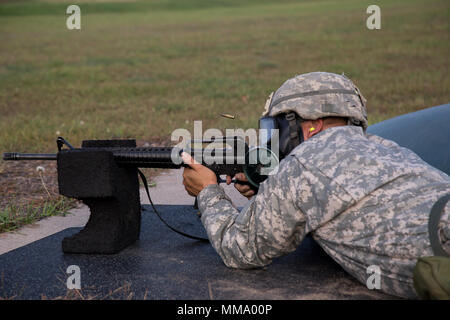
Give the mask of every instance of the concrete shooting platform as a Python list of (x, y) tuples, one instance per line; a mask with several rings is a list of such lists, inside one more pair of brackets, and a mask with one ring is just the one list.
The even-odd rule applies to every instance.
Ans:
[[(143, 206), (140, 240), (118, 254), (104, 255), (63, 254), (61, 247), (62, 239), (78, 232), (86, 221), (89, 214), (86, 207), (76, 209), (73, 216), (59, 217), (53, 233), (45, 236), (45, 232), (50, 233), (55, 219), (42, 220), (37, 227), (27, 227), (16, 233), (2, 235), (4, 243), (31, 242), (0, 254), (0, 297), (23, 299), (59, 298), (69, 296), (66, 281), (69, 276), (66, 272), (68, 265), (78, 265), (81, 271), (81, 293), (83, 297), (125, 299), (131, 297), (135, 299), (390, 299), (394, 298), (375, 291), (369, 290), (350, 276), (337, 264), (308, 236), (295, 252), (275, 260), (273, 264), (263, 269), (237, 270), (227, 268), (210, 244), (186, 238), (171, 231), (156, 216), (141, 190)], [(173, 226), (188, 233), (199, 236), (207, 236), (192, 204), (194, 199), (186, 194), (181, 183), (181, 170), (170, 170), (156, 178), (156, 187), (150, 189), (152, 197), (164, 219)], [(236, 205), (241, 206), (247, 201), (232, 186), (226, 186), (226, 190)]]
[[(156, 217), (150, 206), (145, 204), (142, 219), (142, 228), (140, 240), (118, 254), (108, 255), (62, 254), (61, 245), (62, 238), (78, 232), (80, 228), (70, 228), (9, 252), (0, 256), (0, 272), (2, 281), (0, 291), (3, 297), (16, 297), (20, 299), (35, 299), (64, 297), (67, 293), (66, 282), (68, 265), (79, 265), (81, 272), (81, 294), (85, 297), (124, 299), (131, 296), (136, 299), (381, 299), (393, 298), (375, 291), (371, 291), (353, 279), (337, 265), (309, 236), (295, 252), (277, 260), (271, 265), (263, 269), (247, 270), (234, 270), (226, 267), (209, 243), (188, 239), (171, 231)], [(182, 205), (156, 205), (158, 209), (168, 223), (189, 233), (205, 237), (204, 230), (192, 206)]]
[[(78, 265), (81, 272), (81, 293), (84, 298), (145, 299), (391, 299), (394, 298), (368, 289), (350, 276), (337, 264), (309, 236), (295, 252), (278, 259), (271, 265), (263, 269), (247, 270), (235, 270), (227, 268), (210, 244), (186, 238), (171, 231), (155, 215), (142, 189), (141, 200), (143, 204), (141, 232), (139, 241), (117, 254), (107, 255), (63, 254), (61, 247), (62, 239), (78, 232), (88, 219), (89, 213), (87, 206), (75, 209), (73, 214), (41, 220), (36, 226), (28, 226), (16, 232), (0, 235), (3, 253), (0, 257), (0, 297), (22, 299), (49, 299), (67, 297), (70, 291), (66, 286), (68, 265)], [(150, 189), (151, 196), (163, 218), (171, 225), (190, 234), (205, 237), (206, 233), (193, 207), (193, 198), (186, 193), (182, 184), (182, 170), (169, 170), (156, 178), (156, 187)], [(232, 187), (223, 185), (236, 206), (243, 206), (247, 200)]]

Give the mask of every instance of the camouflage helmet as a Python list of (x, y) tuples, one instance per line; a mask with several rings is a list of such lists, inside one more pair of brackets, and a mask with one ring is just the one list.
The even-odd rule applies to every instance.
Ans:
[(305, 120), (315, 120), (320, 118), (333, 116), (348, 118), (350, 124), (362, 126), (364, 130), (368, 127), (366, 105), (366, 100), (351, 80), (344, 75), (324, 72), (314, 72), (300, 75), (286, 81), (276, 92), (272, 93), (266, 103), (265, 110), (262, 116), (275, 116), (279, 114), (293, 112)]

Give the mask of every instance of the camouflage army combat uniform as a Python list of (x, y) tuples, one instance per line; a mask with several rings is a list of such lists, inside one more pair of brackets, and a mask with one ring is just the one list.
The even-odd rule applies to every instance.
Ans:
[[(212, 244), (227, 266), (235, 268), (251, 268), (265, 266), (275, 258), (295, 250), (306, 234), (310, 233), (323, 249), (349, 273), (365, 285), (368, 275), (365, 271), (369, 265), (377, 265), (381, 270), (381, 291), (397, 296), (411, 298), (417, 297), (413, 287), (412, 271), (419, 257), (433, 255), (427, 231), (429, 211), (438, 198), (450, 192), (450, 177), (427, 164), (411, 151), (391, 141), (365, 134), (361, 126), (339, 126), (324, 130), (296, 147), (280, 164), (278, 173), (269, 177), (260, 187), (259, 191), (239, 213), (221, 187), (217, 185), (209, 185), (198, 194), (198, 201), (203, 223)], [(450, 204), (441, 218), (440, 229), (441, 242), (446, 251), (450, 253)]]

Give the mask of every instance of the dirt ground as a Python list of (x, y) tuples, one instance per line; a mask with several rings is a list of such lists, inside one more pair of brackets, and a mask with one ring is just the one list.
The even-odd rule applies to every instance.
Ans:
[[(37, 205), (49, 200), (50, 196), (56, 198), (58, 197), (58, 190), (57, 177), (56, 162), (52, 161), (4, 161), (0, 163), (0, 210), (11, 204), (18, 205), (23, 205), (33, 203)], [(40, 172), (36, 169), (40, 167), (44, 169)]]

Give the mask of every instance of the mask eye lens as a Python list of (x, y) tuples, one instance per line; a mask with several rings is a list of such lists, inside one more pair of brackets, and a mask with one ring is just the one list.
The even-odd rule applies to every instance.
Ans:
[(262, 146), (266, 146), (269, 144), (272, 137), (275, 129), (277, 129), (276, 120), (272, 117), (264, 117), (259, 120), (259, 145)]

